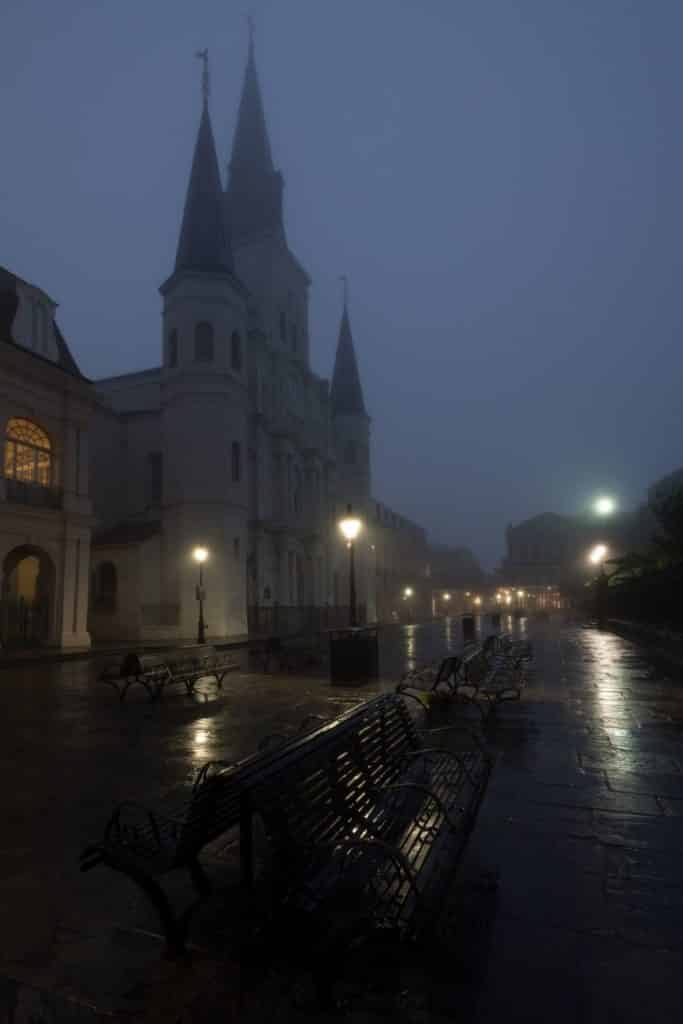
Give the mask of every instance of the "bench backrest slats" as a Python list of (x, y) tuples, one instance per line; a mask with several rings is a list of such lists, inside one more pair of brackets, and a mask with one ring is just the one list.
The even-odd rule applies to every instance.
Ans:
[(254, 789), (254, 801), (280, 854), (297, 862), (309, 862), (321, 845), (333, 843), (342, 837), (356, 834), (375, 803), (378, 791), (398, 780), (405, 756), (419, 744), (416, 728), (400, 697), (389, 695), (372, 700), (328, 736), (326, 742), (301, 750), (296, 761), (280, 767), (278, 773)]

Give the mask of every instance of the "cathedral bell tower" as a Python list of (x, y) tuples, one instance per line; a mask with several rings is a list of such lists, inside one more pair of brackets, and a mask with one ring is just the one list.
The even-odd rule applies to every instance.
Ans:
[(192, 553), (197, 546), (209, 550), (204, 572), (206, 633), (211, 638), (246, 633), (245, 570), (247, 539), (247, 372), (245, 347), (247, 335), (247, 291), (235, 274), (228, 226), (224, 218), (222, 190), (209, 109), (208, 52), (197, 54), (203, 59), (202, 110), (182, 220), (174, 271), (159, 289), (163, 298), (163, 366), (162, 373), (163, 525), (162, 584), (170, 619), (176, 620), (180, 639), (197, 636), (196, 566)]

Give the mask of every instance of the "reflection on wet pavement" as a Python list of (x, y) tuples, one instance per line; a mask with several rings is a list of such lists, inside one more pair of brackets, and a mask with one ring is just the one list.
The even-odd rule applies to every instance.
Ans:
[[(577, 625), (521, 620), (513, 628), (529, 631), (536, 653), (536, 673), (521, 702), (500, 707), (487, 728), (487, 740), (498, 756), (494, 777), (475, 829), (450, 913), (460, 929), (459, 952), (467, 966), (466, 977), (410, 978), (405, 985), (426, 1020), (627, 1021), (681, 1019), (680, 973), (683, 969), (683, 688), (678, 673), (651, 661), (646, 650), (631, 640)], [(128, 798), (156, 807), (163, 795), (188, 788), (198, 767), (209, 759), (235, 760), (254, 750), (262, 736), (296, 730), (307, 715), (334, 715), (378, 691), (393, 687), (404, 671), (462, 647), (459, 621), (383, 629), (380, 644), (381, 681), (358, 689), (331, 686), (326, 678), (234, 673), (220, 692), (208, 680), (195, 698), (173, 690), (152, 705), (142, 690), (120, 705), (111, 689), (97, 685), (95, 661), (5, 669), (0, 675), (4, 693), (0, 754), (3, 824), (0, 839), (0, 902), (18, 926), (0, 931), (0, 963), (49, 963), (57, 934), (84, 926), (94, 932), (100, 919), (154, 930), (154, 919), (127, 881), (104, 871), (80, 876), (76, 859), (84, 842), (99, 835), (113, 803)], [(500, 878), (495, 893), (479, 886), (482, 873)]]

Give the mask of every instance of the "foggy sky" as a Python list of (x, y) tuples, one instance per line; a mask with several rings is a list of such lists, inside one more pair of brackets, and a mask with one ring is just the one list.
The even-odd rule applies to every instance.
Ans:
[(222, 166), (229, 154), (246, 56), (246, 13), (255, 16), (257, 60), (276, 165), (284, 172), (286, 221), (290, 246), (311, 274), (312, 369), (330, 377), (340, 313), (340, 273), (350, 277), (352, 325), (372, 427), (375, 495), (427, 527), (434, 540), (470, 545), (489, 567), (501, 557), (506, 523), (543, 511), (578, 512), (597, 490), (616, 493), (624, 505), (638, 501), (651, 479), (682, 464), (681, 123), (683, 5), (673, 0), (256, 0), (184, 0), (5, 0), (0, 17), (0, 111), (3, 129), (0, 169), (0, 263), (41, 286), (60, 304), (58, 319), (84, 372), (92, 378), (160, 364), (160, 284), (171, 271), (200, 110), (200, 66), (193, 53), (208, 45), (212, 72), (211, 114)]

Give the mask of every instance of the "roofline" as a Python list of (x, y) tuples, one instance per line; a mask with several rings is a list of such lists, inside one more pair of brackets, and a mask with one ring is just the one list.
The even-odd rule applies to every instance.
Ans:
[(161, 372), (163, 367), (159, 366), (160, 367), (149, 368), (138, 371), (133, 371), (129, 373), (119, 374), (101, 378), (94, 379), (93, 382), (96, 387), (101, 384), (111, 381), (128, 380), (132, 378), (150, 376)]
[(1, 342), (20, 352), (25, 354), (46, 365), (65, 374), (72, 379), (80, 380), (87, 384), (91, 385), (94, 383), (91, 379), (86, 377), (77, 367), (76, 372), (50, 359), (39, 353), (33, 351), (25, 346), (18, 343), (12, 339), (0, 338)]
[(224, 281), (228, 281), (242, 294), (245, 299), (251, 295), (249, 290), (233, 271), (228, 270), (192, 268), (181, 267), (173, 270), (169, 277), (165, 279), (159, 287), (159, 291), (162, 296), (165, 296), (177, 279), (184, 275), (189, 275), (195, 278), (200, 278), (211, 277), (220, 279)]
[(51, 304), (57, 308), (59, 307), (59, 303), (54, 300), (45, 290), (38, 285), (22, 277), (12, 270), (3, 265), (0, 265), (0, 272), (4, 271), (6, 273), (17, 281), (26, 286), (34, 289), (46, 298)]

